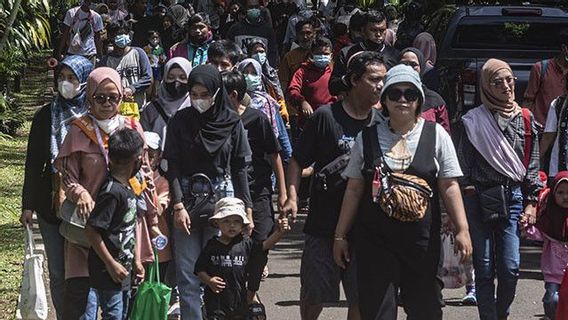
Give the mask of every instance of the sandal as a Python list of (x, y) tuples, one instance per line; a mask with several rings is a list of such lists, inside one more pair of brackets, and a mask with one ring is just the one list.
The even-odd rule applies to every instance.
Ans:
[(266, 320), (266, 313), (265, 306), (261, 303), (253, 303), (249, 305), (249, 316), (251, 320)]

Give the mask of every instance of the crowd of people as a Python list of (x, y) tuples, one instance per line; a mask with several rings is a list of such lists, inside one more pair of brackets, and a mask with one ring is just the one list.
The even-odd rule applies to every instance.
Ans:
[(261, 297), (261, 282), (268, 274), (268, 252), (291, 228), (299, 212), (307, 213), (300, 277), (300, 317), (304, 320), (317, 320), (325, 304), (338, 302), (341, 283), (347, 297), (349, 320), (395, 320), (400, 304), (410, 319), (442, 319), (441, 242), (442, 214), (447, 214), (452, 222), (456, 248), (469, 274), (464, 303), (477, 304), (481, 320), (508, 319), (519, 275), (521, 233), (544, 242), (542, 264), (545, 281), (544, 309), (548, 319), (554, 319), (560, 286), (568, 260), (568, 197), (566, 80), (568, 73), (568, 32), (562, 32), (559, 56), (535, 63), (523, 102), (515, 96), (515, 75), (507, 62), (490, 58), (480, 71), (479, 88), (481, 104), (451, 123), (440, 88), (435, 39), (412, 20), (420, 17), (410, 10), (400, 24), (394, 7), (366, 11), (342, 0), (313, 3), (251, 0), (175, 2), (161, 1), (83, 0), (79, 6), (61, 11), (57, 24), (56, 47), (48, 63), (54, 68), (56, 93), (52, 102), (40, 108), (34, 116), (29, 137), (22, 201), (22, 224), (30, 225), (35, 211), (47, 253), (51, 296), (58, 320), (95, 319), (101, 311), (103, 319), (128, 319), (139, 285), (152, 263), (159, 262), (160, 279), (173, 289), (169, 318), (190, 320), (213, 319), (268, 319)]

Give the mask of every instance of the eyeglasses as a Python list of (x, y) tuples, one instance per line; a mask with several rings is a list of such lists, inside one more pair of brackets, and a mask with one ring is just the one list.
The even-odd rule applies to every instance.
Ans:
[(420, 94), (417, 90), (413, 89), (408, 89), (404, 91), (403, 91), (399, 89), (389, 89), (386, 94), (387, 94), (388, 99), (392, 101), (399, 101), (402, 96), (404, 96), (405, 100), (409, 102), (413, 102), (419, 99)]
[(513, 85), (517, 79), (517, 77), (508, 77), (504, 78), (496, 79), (491, 82), (490, 81), (490, 85), (495, 86), (501, 86), (506, 83), (509, 86)]
[(107, 96), (103, 94), (98, 94), (100, 95), (93, 95), (93, 100), (94, 98), (95, 102), (102, 105), (108, 102), (113, 105), (117, 105), (120, 101), (121, 100), (121, 96)]
[(409, 66), (413, 68), (418, 67), (419, 65), (419, 63), (412, 61), (402, 61), (401, 63), (407, 66)]

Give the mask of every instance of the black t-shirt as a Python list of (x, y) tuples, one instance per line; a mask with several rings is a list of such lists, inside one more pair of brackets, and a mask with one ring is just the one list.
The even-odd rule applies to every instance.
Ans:
[[(316, 173), (322, 168), (343, 154), (350, 152), (358, 133), (368, 124), (381, 118), (380, 112), (372, 108), (370, 118), (365, 120), (358, 120), (351, 117), (345, 111), (341, 102), (336, 103), (318, 108), (307, 122), (295, 148), (293, 156), (303, 168), (315, 163), (314, 168)], [(326, 191), (317, 191), (312, 187), (309, 213), (304, 228), (304, 232), (312, 235), (324, 237), (332, 237), (336, 226), (346, 185), (346, 181), (340, 187), (330, 188)]]
[(205, 294), (205, 303), (208, 313), (212, 315), (214, 310), (221, 310), (228, 314), (242, 313), (247, 308), (246, 299), (246, 271), (247, 263), (256, 255), (263, 254), (262, 242), (252, 240), (251, 238), (244, 238), (241, 236), (237, 236), (227, 245), (221, 243), (217, 236), (210, 240), (202, 251), (195, 265), (195, 275), (199, 272), (205, 272), (211, 277), (216, 276), (222, 278), (226, 285), (222, 293), (216, 294), (206, 285)]
[(273, 169), (268, 158), (269, 155), (277, 153), (281, 150), (271, 125), (266, 115), (259, 110), (251, 108), (247, 108), (241, 117), (252, 153), (252, 161), (248, 171), (248, 178), (251, 194), (254, 197), (271, 193), (272, 182), (271, 177)]
[[(110, 177), (101, 188), (96, 200), (95, 206), (87, 222), (88, 225), (98, 230), (105, 245), (112, 256), (116, 260), (130, 272), (134, 261), (136, 218), (136, 199), (135, 195), (131, 189), (112, 177)], [(88, 265), (91, 287), (98, 289), (128, 290), (130, 287), (130, 277), (126, 277), (122, 283), (115, 283), (110, 276), (104, 263), (92, 248), (89, 251)]]

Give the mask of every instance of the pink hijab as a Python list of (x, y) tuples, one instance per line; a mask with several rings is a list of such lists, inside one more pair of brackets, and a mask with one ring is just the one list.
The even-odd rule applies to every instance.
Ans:
[(437, 49), (435, 41), (433, 37), (430, 33), (426, 32), (421, 32), (423, 33), (418, 34), (415, 39), (413, 43), (413, 47), (417, 48), (422, 52), (429, 67), (433, 67), (436, 63), (437, 59)]
[(86, 87), (86, 91), (87, 99), (92, 103), (92, 97), (98, 88), (104, 80), (109, 80), (116, 85), (120, 95), (123, 96), (123, 88), (120, 75), (118, 74), (116, 70), (108, 67), (100, 67), (93, 70), (89, 75), (87, 81)]

